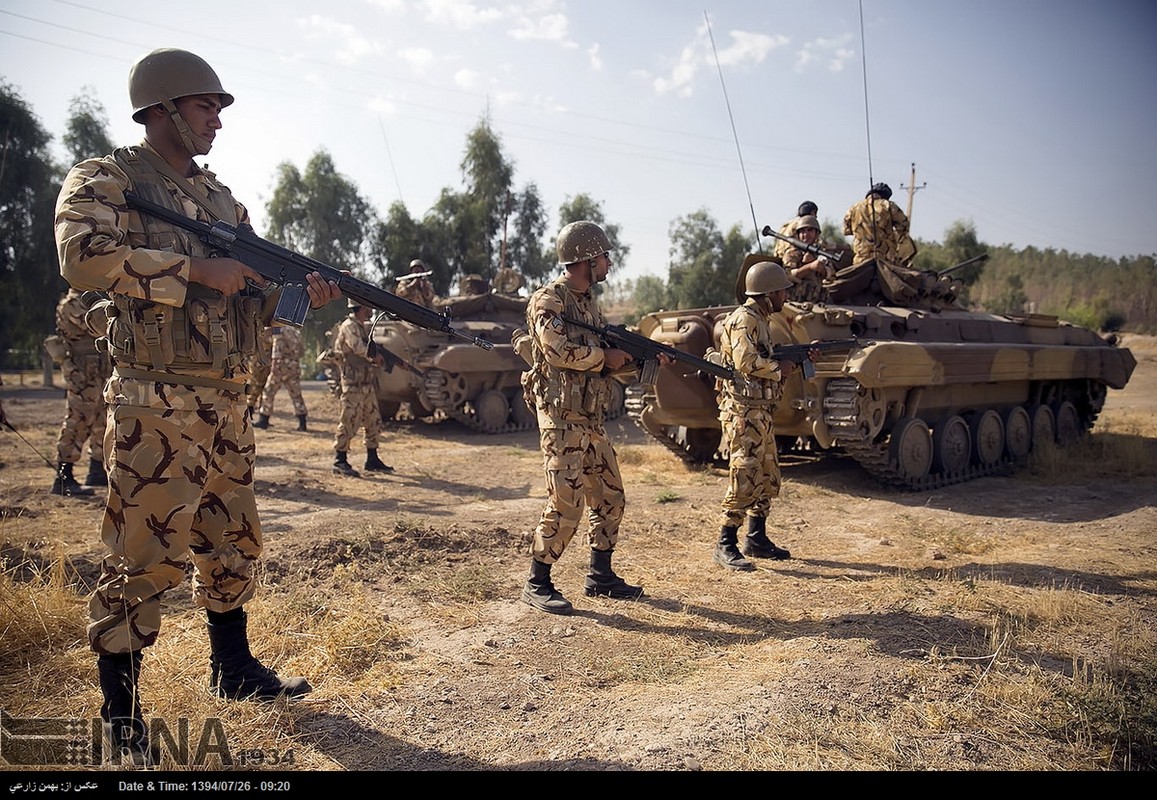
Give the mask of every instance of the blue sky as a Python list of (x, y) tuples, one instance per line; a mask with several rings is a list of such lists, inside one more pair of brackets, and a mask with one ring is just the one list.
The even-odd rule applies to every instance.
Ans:
[(1156, 4), (1118, 0), (861, 0), (755, 0), (739, 2), (502, 0), (251, 0), (141, 3), (118, 0), (0, 0), (0, 76), (19, 92), (60, 144), (72, 97), (91, 90), (108, 112), (113, 141), (134, 144), (143, 132), (130, 118), (126, 73), (136, 57), (158, 46), (184, 47), (208, 59), (238, 102), (223, 113), (223, 130), (206, 162), (250, 209), (260, 233), (277, 164), (288, 161), (300, 168), (322, 147), (381, 214), (398, 198), (420, 218), (444, 187), (461, 188), (460, 164), (467, 134), (486, 114), (515, 168), (515, 186), (536, 183), (556, 227), (558, 204), (582, 191), (597, 199), (632, 249), (620, 273), (667, 275), (669, 225), (676, 218), (705, 208), (722, 228), (780, 225), (805, 198), (818, 202), (821, 219), (838, 221), (874, 180), (889, 182), (902, 209), (913, 184), (913, 234), (936, 240), (957, 220), (971, 221), (982, 241), (1112, 256), (1157, 254), (1157, 164), (1152, 143), (1157, 124)]

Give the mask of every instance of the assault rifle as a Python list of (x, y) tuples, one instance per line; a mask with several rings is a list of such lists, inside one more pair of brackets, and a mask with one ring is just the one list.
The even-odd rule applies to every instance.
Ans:
[(584, 328), (598, 334), (605, 345), (622, 350), (628, 353), (640, 367), (640, 382), (644, 384), (654, 384), (660, 364), (658, 360), (658, 355), (666, 355), (675, 360), (694, 366), (697, 370), (731, 382), (737, 378), (733, 369), (709, 361), (627, 330), (625, 326), (608, 324), (601, 327), (560, 315), (564, 322)]
[(334, 282), (344, 295), (364, 305), (428, 330), (435, 330), (469, 341), (476, 346), (489, 350), (494, 346), (492, 342), (454, 328), (449, 311), (440, 313), (405, 299), (329, 265), (294, 252), (261, 238), (247, 225), (233, 226), (220, 221), (211, 225), (193, 219), (127, 191), (124, 196), (130, 206), (196, 234), (204, 243), (216, 249), (223, 255), (240, 261), (271, 282), (283, 287), (274, 316), (275, 321), (300, 327), (311, 305), (306, 288), (306, 279), (309, 273), (318, 272), (327, 280)]
[(406, 360), (389, 349), (379, 344), (375, 341), (371, 340), (369, 344), (368, 355), (371, 359), (376, 355), (381, 355), (383, 358), (383, 367), (386, 372), (392, 372), (395, 367), (400, 367), (406, 371), (411, 373), (420, 378), (425, 378), (425, 373)]
[(810, 351), (815, 350), (821, 352), (847, 350), (873, 343), (863, 343), (855, 338), (849, 338), (814, 342), (809, 344), (781, 345), (773, 346), (769, 357), (778, 361), (786, 361), (800, 365), (805, 379), (809, 380), (815, 376), (815, 367), (810, 357)]
[(840, 254), (828, 252), (817, 246), (806, 243), (794, 237), (781, 234), (777, 231), (773, 230), (770, 226), (765, 226), (762, 231), (762, 235), (766, 236), (770, 236), (793, 245), (798, 248), (816, 256), (826, 259), (831, 262), (833, 266), (840, 262)]

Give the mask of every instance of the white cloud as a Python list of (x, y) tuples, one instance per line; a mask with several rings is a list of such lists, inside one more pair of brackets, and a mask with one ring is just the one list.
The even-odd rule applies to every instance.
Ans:
[(766, 59), (767, 55), (772, 51), (789, 43), (789, 39), (782, 35), (771, 36), (764, 34), (736, 30), (728, 32), (733, 42), (730, 46), (719, 52), (719, 64), (726, 66), (737, 66), (749, 63), (759, 63)]
[[(696, 76), (701, 68), (714, 69), (716, 65), (708, 30), (705, 24), (697, 29), (695, 39), (681, 50), (679, 56), (667, 77), (652, 78), (652, 86), (656, 94), (673, 93), (681, 97), (693, 95)], [(763, 62), (772, 51), (789, 43), (789, 39), (782, 35), (770, 35), (732, 29), (729, 33), (731, 44), (718, 53), (718, 65), (734, 67)]]
[(481, 8), (469, 0), (421, 0), (420, 4), (425, 10), (425, 17), (427, 21), (437, 24), (447, 25), (461, 29), (471, 29), (499, 19), (504, 15), (501, 11), (495, 8)]
[(514, 27), (507, 31), (512, 38), (522, 41), (541, 41), (552, 42), (569, 48), (578, 47), (569, 37), (569, 21), (565, 14), (559, 13), (549, 13), (537, 17), (526, 14), (520, 14), (514, 20)]
[(456, 86), (466, 90), (471, 90), (476, 88), (479, 82), (479, 75), (476, 71), (466, 68), (462, 68), (457, 71), (454, 76), (454, 82)]
[(346, 65), (353, 64), (367, 55), (380, 53), (384, 51), (381, 44), (364, 36), (356, 26), (338, 22), (332, 18), (314, 14), (296, 21), (298, 26), (306, 35), (321, 39), (337, 40), (338, 44), (334, 55), (339, 62)]
[(590, 46), (586, 52), (591, 66), (595, 71), (599, 71), (602, 69), (603, 65), (600, 52), (600, 45), (596, 43)]
[(367, 104), (370, 110), (380, 114), (393, 115), (397, 109), (397, 105), (389, 99), (378, 96), (374, 96)]
[(377, 7), (391, 14), (395, 13), (404, 12), (405, 7), (404, 0), (368, 0), (369, 4)]
[(819, 38), (803, 44), (797, 55), (795, 67), (795, 72), (801, 72), (814, 62), (822, 60), (829, 71), (834, 72), (842, 71), (849, 60), (855, 57), (855, 51), (844, 46), (851, 40), (851, 34), (846, 34), (835, 38)]
[(421, 47), (410, 47), (399, 50), (396, 54), (400, 59), (408, 64), (417, 72), (422, 72), (434, 62), (434, 54), (429, 48)]

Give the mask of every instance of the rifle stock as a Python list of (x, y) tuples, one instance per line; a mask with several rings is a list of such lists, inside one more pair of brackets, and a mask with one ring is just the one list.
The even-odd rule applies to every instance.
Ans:
[(127, 191), (124, 198), (130, 206), (196, 234), (203, 242), (227, 256), (242, 262), (271, 282), (284, 288), (273, 316), (276, 321), (300, 327), (309, 311), (310, 302), (306, 288), (306, 277), (314, 271), (337, 285), (344, 295), (364, 305), (423, 328), (442, 332), (488, 350), (493, 348), (493, 342), (454, 328), (448, 311), (441, 313), (412, 302), (327, 264), (289, 250), (257, 236), (249, 225), (233, 226), (220, 221), (211, 225), (198, 221)]

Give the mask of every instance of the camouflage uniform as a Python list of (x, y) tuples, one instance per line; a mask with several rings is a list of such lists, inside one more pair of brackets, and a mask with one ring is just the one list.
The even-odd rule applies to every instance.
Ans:
[(248, 369), (251, 376), (247, 390), (247, 405), (252, 410), (257, 408), (261, 400), (263, 392), (271, 370), (273, 341), (272, 327), (266, 327), (261, 330), (258, 339), (258, 347), (250, 359)]
[(292, 400), (295, 414), (299, 417), (307, 416), (307, 411), (300, 387), (301, 371), (301, 360), (304, 355), (304, 350), (300, 328), (290, 325), (272, 327), (272, 340), (271, 365), (261, 398), (259, 413), (267, 417), (272, 414), (275, 397), (282, 386), (286, 388)]
[(424, 276), (411, 277), (404, 276), (398, 280), (394, 293), (398, 296), (417, 304), (429, 308), (433, 308), (435, 304), (436, 294), (432, 283)]
[[(820, 259), (812, 253), (788, 244), (787, 251), (782, 258), (784, 268), (793, 283), (788, 293), (788, 299), (797, 302), (824, 302), (827, 297), (827, 291), (823, 285), (823, 277), (811, 270), (797, 275), (796, 270), (805, 265), (812, 264)], [(831, 248), (820, 239), (813, 244), (818, 248), (831, 252)]]
[(533, 293), (527, 308), (527, 320), (533, 355), (531, 369), (523, 374), (524, 399), (537, 413), (548, 500), (534, 534), (532, 553), (534, 560), (549, 565), (558, 560), (578, 529), (585, 501), (587, 510), (589, 543), (593, 550), (606, 551), (615, 548), (626, 501), (615, 451), (603, 425), (610, 397), (610, 383), (614, 378), (602, 376), (603, 352), (596, 334), (562, 322), (561, 314), (595, 325), (607, 324), (592, 293), (573, 290), (563, 276)]
[(766, 518), (773, 498), (779, 495), (781, 478), (773, 425), (773, 416), (776, 404), (782, 396), (782, 375), (779, 363), (768, 357), (773, 344), (768, 317), (758, 308), (755, 299), (749, 299), (725, 317), (722, 327), (720, 347), (724, 362), (743, 375), (745, 382), (717, 381), (722, 431), (722, 450), (729, 456), (729, 487), (722, 504), (723, 525), (738, 527), (745, 517)]
[[(777, 238), (773, 250), (773, 255), (782, 262), (789, 251), (793, 250), (794, 246), (789, 243)], [(778, 233), (783, 236), (789, 236), (794, 237), (796, 234), (796, 225), (801, 217), (797, 216), (786, 222), (779, 229)]]
[(263, 547), (253, 488), (254, 438), (245, 407), (246, 366), (256, 347), (258, 332), (273, 310), (261, 297), (223, 294), (190, 281), (190, 256), (209, 257), (206, 246), (173, 226), (125, 209), (124, 192), (128, 189), (202, 222), (248, 223), (248, 212), (210, 172), (199, 169), (180, 185), (156, 167), (163, 162), (147, 143), (73, 166), (64, 181), (57, 204), (55, 226), (61, 272), (73, 287), (108, 292), (111, 300), (99, 305), (107, 324), (105, 337), (114, 369), (104, 393), (111, 410), (105, 440), (110, 489), (100, 534), (108, 551), (90, 605), (89, 641), (99, 655), (135, 652), (154, 643), (161, 624), (161, 595), (183, 582), (186, 559), (193, 560), (193, 602), (215, 613), (238, 609), (256, 590), (254, 567)]
[(103, 395), (104, 385), (111, 373), (111, 364), (107, 354), (97, 350), (95, 338), (84, 319), (90, 305), (83, 299), (83, 293), (71, 288), (59, 302), (56, 312), (56, 325), (58, 334), (65, 342), (65, 355), (60, 364), (67, 392), (67, 412), (57, 440), (58, 462), (76, 465), (87, 439), (89, 460), (103, 469), (107, 406)]
[[(908, 219), (902, 210), (891, 200), (880, 197), (869, 196), (853, 205), (847, 212), (844, 219), (843, 234), (854, 237), (853, 250), (854, 255), (853, 264), (860, 264), (872, 259), (890, 264), (908, 263), (902, 259), (901, 242), (904, 238), (910, 242)], [(910, 250), (909, 262), (916, 252), (914, 246), (908, 245), (905, 250)]]
[(364, 428), (364, 441), (367, 452), (376, 451), (382, 428), (382, 422), (377, 402), (376, 387), (376, 364), (368, 355), (370, 336), (367, 327), (351, 313), (339, 326), (334, 341), (334, 350), (340, 362), (341, 382), (341, 414), (333, 449), (340, 454), (348, 452), (350, 442), (360, 428)]

